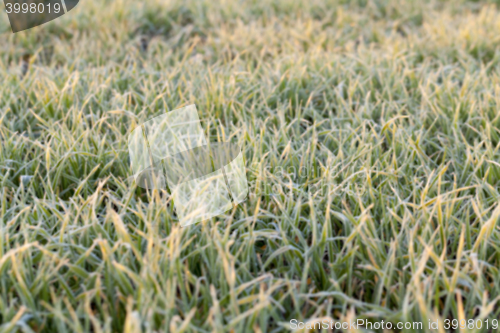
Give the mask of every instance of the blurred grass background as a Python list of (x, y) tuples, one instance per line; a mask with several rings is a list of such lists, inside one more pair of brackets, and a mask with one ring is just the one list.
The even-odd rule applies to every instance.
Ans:
[[(75, 9), (54, 22), (13, 35), (3, 10), (0, 20), (0, 332), (285, 332), (291, 319), (422, 321), (426, 332), (428, 320), (500, 318), (500, 227), (500, 150), (500, 12), (496, 1), (290, 0), (82, 1)], [(191, 227), (180, 228), (168, 196), (153, 195), (134, 187), (128, 160), (127, 135), (145, 119), (195, 102), (206, 130), (214, 141), (237, 140), (244, 148), (251, 194), (247, 201), (227, 214)], [(500, 332), (484, 328), (476, 332)]]

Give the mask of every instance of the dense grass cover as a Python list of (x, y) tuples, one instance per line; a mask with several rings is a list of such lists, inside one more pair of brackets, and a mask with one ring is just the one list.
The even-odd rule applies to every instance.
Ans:
[[(386, 0), (328, 1), (269, 0), (107, 1), (82, 0), (77, 8), (52, 23), (15, 35), (11, 33), (5, 12), (0, 15), (0, 325), (1, 332), (286, 332), (291, 318), (303, 321), (321, 318), (427, 322), (449, 318), (498, 318), (500, 314), (500, 202), (500, 36), (500, 11), (495, 2)], [(167, 194), (141, 191), (131, 182), (126, 136), (143, 120), (195, 102), (211, 141), (237, 140), (244, 148), (251, 194), (248, 200), (228, 214), (187, 228), (180, 228)]]

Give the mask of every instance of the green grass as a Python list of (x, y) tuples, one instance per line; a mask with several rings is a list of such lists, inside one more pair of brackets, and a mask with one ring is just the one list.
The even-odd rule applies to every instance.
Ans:
[[(291, 319), (303, 321), (321, 318), (424, 322), (449, 319), (500, 318), (500, 117), (500, 10), (495, 1), (330, 0), (326, 1), (271, 0), (107, 1), (82, 0), (76, 9), (54, 22), (13, 35), (4, 12), (0, 15), (0, 314), (0, 332), (285, 332)], [(237, 140), (243, 147), (251, 192), (248, 200), (226, 215), (181, 229), (167, 195), (139, 190), (130, 179), (127, 136), (139, 123), (154, 116), (195, 102), (205, 129), (212, 141)]]

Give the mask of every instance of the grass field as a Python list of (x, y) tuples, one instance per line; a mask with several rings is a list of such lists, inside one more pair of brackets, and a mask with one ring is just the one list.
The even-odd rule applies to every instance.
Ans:
[[(500, 111), (500, 4), (493, 1), (303, 0), (274, 0), (102, 1), (81, 0), (77, 8), (54, 22), (13, 35), (3, 9), (0, 22), (0, 332), (285, 332), (293, 318), (302, 321), (318, 319), (423, 322), (423, 331), (429, 331), (427, 322), (439, 320), (442, 333), (444, 319), (498, 319), (500, 315)], [(192, 103), (196, 104), (205, 129), (212, 141), (237, 140), (244, 149), (251, 197), (227, 215), (181, 229), (168, 196), (139, 189), (131, 180), (126, 137), (138, 124), (154, 116)], [(500, 332), (484, 328), (475, 332)]]

